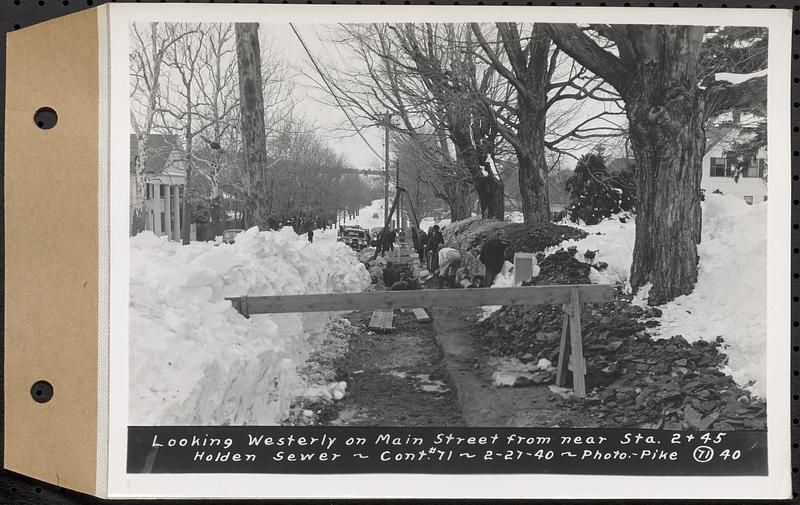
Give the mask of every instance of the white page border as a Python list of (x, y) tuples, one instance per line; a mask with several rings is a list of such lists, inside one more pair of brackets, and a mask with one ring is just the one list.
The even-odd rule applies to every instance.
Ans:
[[(111, 279), (109, 457), (108, 497), (212, 497), (255, 498), (259, 497), (518, 498), (786, 498), (791, 496), (789, 419), (790, 321), (790, 125), (791, 11), (771, 9), (533, 7), (261, 5), (109, 4), (111, 27)], [(129, 137), (128, 24), (132, 22), (222, 22), (257, 21), (262, 23), (411, 22), (476, 22), (533, 20), (541, 22), (768, 26), (769, 30), (768, 135), (770, 163), (768, 225), (767, 401), (769, 475), (765, 477), (664, 477), (528, 474), (519, 475), (361, 474), (314, 475), (236, 474), (126, 474), (128, 407), (128, 287), (129, 265), (128, 229), (129, 209)]]

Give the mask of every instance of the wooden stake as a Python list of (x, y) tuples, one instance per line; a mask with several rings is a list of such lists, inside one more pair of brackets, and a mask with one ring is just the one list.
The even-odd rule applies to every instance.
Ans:
[(563, 388), (566, 375), (566, 370), (568, 362), (567, 356), (570, 351), (570, 347), (568, 338), (569, 334), (569, 329), (571, 308), (569, 304), (562, 305), (563, 315), (563, 319), (558, 362), (557, 368), (556, 385)]
[(581, 310), (579, 289), (572, 289), (571, 296), (570, 338), (571, 350), (571, 359), (573, 379), (573, 388), (576, 397), (583, 398), (586, 396), (585, 375), (585, 362), (583, 356), (581, 326), (580, 316)]

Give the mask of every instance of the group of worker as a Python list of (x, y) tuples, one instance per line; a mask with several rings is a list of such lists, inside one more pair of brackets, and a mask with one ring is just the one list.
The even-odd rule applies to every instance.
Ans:
[[(420, 228), (411, 228), (411, 236), (414, 248), (418, 255), (420, 263), (435, 277), (439, 277), (453, 283), (460, 277), (459, 268), (466, 267), (461, 270), (476, 270), (475, 265), (482, 266), (480, 275), (473, 271), (470, 279), (461, 279), (461, 284), (466, 287), (474, 287), (491, 286), (500, 272), (505, 261), (506, 250), (510, 242), (496, 238), (489, 239), (483, 245), (478, 255), (479, 263), (475, 258), (475, 254), (468, 252), (464, 253), (467, 257), (467, 261), (457, 249), (445, 246), (442, 231), (439, 225), (432, 225), (426, 232)], [(377, 252), (383, 256), (386, 251), (393, 251), (395, 242), (399, 237), (402, 242), (402, 229), (399, 234), (393, 229), (384, 229), (377, 238)]]
[[(510, 245), (507, 240), (493, 238), (486, 241), (478, 254), (480, 262), (475, 261), (475, 255), (468, 251), (463, 254), (455, 248), (445, 246), (442, 232), (438, 224), (428, 228), (427, 232), (420, 229), (412, 229), (412, 237), (415, 248), (419, 255), (420, 263), (425, 265), (427, 269), (433, 276), (437, 276), (452, 283), (460, 279), (460, 284), (465, 287), (474, 287), (491, 286), (502, 269), (506, 255), (506, 248)], [(472, 274), (472, 278), (464, 278), (465, 274)], [(484, 268), (475, 269), (476, 264)], [(482, 270), (478, 276), (476, 270)]]
[[(384, 256), (386, 251), (394, 251), (394, 243), (399, 237), (402, 241), (402, 235), (400, 235), (393, 229), (385, 229), (380, 232), (377, 238), (377, 252), (381, 254), (382, 258)], [(402, 230), (399, 232), (402, 234)]]

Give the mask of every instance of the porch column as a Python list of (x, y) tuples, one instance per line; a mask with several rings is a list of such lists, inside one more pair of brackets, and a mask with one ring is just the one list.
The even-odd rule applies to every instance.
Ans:
[(182, 226), (181, 217), (180, 187), (180, 185), (176, 185), (174, 188), (174, 192), (173, 201), (174, 205), (175, 225), (174, 229), (175, 235), (175, 239), (180, 240), (181, 224)]
[(165, 218), (165, 232), (169, 240), (172, 240), (172, 233), (171, 210), (172, 206), (171, 191), (172, 186), (167, 183), (165, 190), (164, 206)]

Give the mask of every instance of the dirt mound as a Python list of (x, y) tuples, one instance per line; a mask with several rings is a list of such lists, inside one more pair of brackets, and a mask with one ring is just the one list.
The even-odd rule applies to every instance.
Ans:
[(572, 227), (548, 223), (544, 223), (528, 230), (525, 224), (472, 217), (464, 220), (449, 224), (443, 229), (443, 234), (446, 245), (462, 251), (479, 250), (484, 243), (491, 238), (496, 238), (508, 240), (510, 244), (505, 258), (512, 261), (514, 252), (539, 252), (558, 244), (565, 240), (584, 238), (587, 234), (583, 231)]
[(527, 285), (581, 284), (590, 284), (589, 274), (591, 266), (587, 263), (582, 262), (576, 259), (574, 255), (566, 251), (558, 251), (543, 259), (539, 264), (540, 270), (539, 275), (526, 284)]

